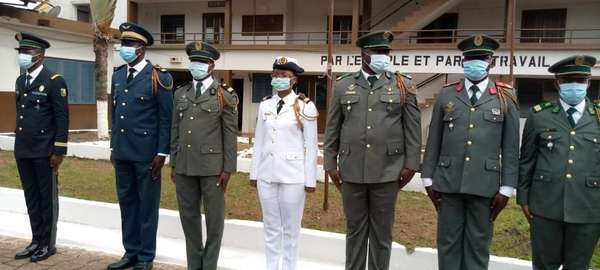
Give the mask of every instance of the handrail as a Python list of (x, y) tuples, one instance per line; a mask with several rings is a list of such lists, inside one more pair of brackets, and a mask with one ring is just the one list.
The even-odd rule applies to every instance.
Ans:
[[(411, 2), (415, 1), (413, 0), (407, 0), (400, 6), (396, 8), (396, 9), (389, 13), (374, 24), (372, 25), (370, 25), (370, 29), (372, 29), (386, 20), (391, 16), (395, 14), (395, 13), (399, 11)], [(393, 1), (394, 4), (398, 2), (397, 1)], [(386, 8), (382, 10), (387, 10), (387, 8)]]
[(442, 73), (438, 73), (431, 76), (420, 82), (416, 85), (417, 90), (418, 89), (422, 87), (431, 83), (437, 79), (447, 74)]

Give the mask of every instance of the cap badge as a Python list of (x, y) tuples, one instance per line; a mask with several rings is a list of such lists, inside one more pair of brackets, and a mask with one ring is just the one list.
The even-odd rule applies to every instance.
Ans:
[(277, 59), (277, 64), (282, 65), (287, 63), (287, 58), (283, 57), (281, 57)]
[(584, 57), (580, 55), (576, 57), (575, 60), (575, 65), (584, 65)]
[(474, 38), (473, 42), (475, 46), (481, 46), (483, 43), (483, 37), (480, 35), (476, 35)]

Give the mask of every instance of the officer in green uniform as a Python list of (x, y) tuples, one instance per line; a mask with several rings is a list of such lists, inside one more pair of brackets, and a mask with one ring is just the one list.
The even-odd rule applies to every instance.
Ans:
[(600, 237), (600, 103), (595, 103), (586, 98), (587, 90), (590, 84), (591, 68), (596, 62), (596, 58), (589, 56), (581, 55), (567, 58), (552, 65), (547, 71), (555, 74), (560, 100), (555, 102), (543, 102), (533, 107), (525, 126), (522, 143), (517, 201), (530, 223), (533, 260), (533, 268), (541, 270), (556, 270), (562, 265), (563, 269), (588, 269), (592, 255)]
[(445, 86), (440, 92), (433, 109), (423, 166), (422, 179), (428, 195), (439, 213), (437, 234), (438, 262), (440, 270), (487, 270), (489, 259), (489, 249), (493, 233), (493, 221), (505, 206), (517, 185), (519, 140), (519, 114), (511, 86), (489, 79), (489, 70), (493, 67), (492, 54), (499, 45), (497, 41), (484, 35), (474, 35), (460, 42), (457, 47), (463, 52), (463, 62), (465, 79)]
[[(224, 227), (225, 203), (224, 194), (231, 174), (236, 172), (238, 125), (237, 108), (238, 100), (234, 89), (213, 79), (214, 62), (219, 59), (221, 53), (205, 42), (192, 42), (185, 46), (190, 62), (189, 70), (194, 80), (179, 87), (175, 92), (171, 134), (171, 153), (172, 179), (175, 183), (182, 225), (186, 239), (187, 262), (189, 270), (216, 270)], [(200, 208), (201, 203), (205, 208), (207, 234), (206, 245), (203, 245), (202, 234), (202, 220)]]
[(420, 113), (416, 100), (415, 89), (410, 76), (387, 71), (390, 65), (390, 44), (394, 37), (388, 30), (366, 34), (357, 41), (357, 46), (361, 48), (362, 66), (360, 71), (344, 75), (337, 80), (329, 107), (325, 140), (324, 167), (334, 183), (341, 190), (345, 215), (347, 220), (346, 253), (346, 270), (365, 269), (368, 249), (369, 270), (388, 269), (390, 256), (396, 199), (398, 191), (409, 182), (420, 165), (421, 132)]

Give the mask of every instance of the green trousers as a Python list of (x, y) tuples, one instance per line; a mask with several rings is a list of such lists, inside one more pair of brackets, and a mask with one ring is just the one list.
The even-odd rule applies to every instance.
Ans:
[(399, 189), (397, 182), (382, 183), (374, 184), (358, 184), (345, 182), (342, 186), (342, 195), (344, 210), (347, 221), (346, 244), (346, 270), (364, 270), (366, 266), (368, 249), (368, 270), (388, 270), (391, 253), (392, 233), (394, 221), (395, 207), (397, 196)]
[[(217, 185), (218, 176), (201, 177), (180, 175), (176, 174), (176, 189), (181, 221), (186, 241), (186, 247), (188, 270), (216, 270), (220, 249), (224, 226), (224, 211), (225, 207), (224, 194)], [(206, 245), (203, 245), (202, 226), (202, 217), (200, 207), (203, 204), (206, 221), (206, 228), (207, 234)]]
[(490, 207), (491, 203), (491, 199), (473, 195), (443, 193), (439, 212), (437, 241), (439, 270), (486, 270), (489, 262), (489, 250), (493, 233), (493, 224), (490, 220), (491, 211)]
[(557, 270), (562, 265), (564, 270), (585, 270), (589, 269), (589, 264), (600, 236), (600, 224), (596, 223), (590, 224), (580, 224), (568, 223), (544, 218), (535, 215), (531, 223), (531, 239), (533, 259), (533, 268), (536, 270)]

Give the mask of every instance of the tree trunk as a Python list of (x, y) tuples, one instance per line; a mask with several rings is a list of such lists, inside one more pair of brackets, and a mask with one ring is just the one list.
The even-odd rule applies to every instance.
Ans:
[(108, 120), (108, 109), (107, 72), (107, 63), (109, 40), (102, 37), (102, 34), (96, 33), (94, 40), (95, 64), (95, 86), (97, 116), (97, 131), (98, 139), (106, 139), (109, 137)]

